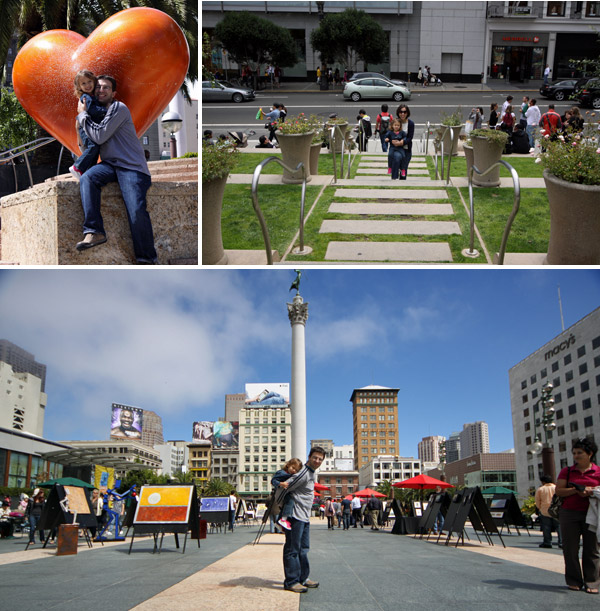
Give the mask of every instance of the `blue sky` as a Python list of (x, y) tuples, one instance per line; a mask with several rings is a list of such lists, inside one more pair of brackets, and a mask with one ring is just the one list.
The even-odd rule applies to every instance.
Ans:
[[(295, 293), (288, 290), (295, 275), (290, 269), (256, 270), (123, 270), (0, 270), (0, 336), (24, 348), (48, 366), (45, 437), (56, 440), (109, 438), (111, 402), (130, 404), (157, 412), (163, 419), (165, 439), (191, 439), (193, 420), (215, 420), (224, 414), (224, 394), (244, 391), (246, 382), (290, 382), (291, 332), (286, 305)], [(491, 450), (497, 452), (513, 447), (508, 380), (508, 369), (562, 331), (556, 287), (560, 284), (566, 328), (600, 305), (600, 271), (542, 269), (521, 271), (505, 269), (326, 270), (305, 269), (300, 290), (310, 309), (306, 332), (307, 362), (307, 438), (332, 438), (336, 444), (352, 443), (351, 390), (370, 384), (399, 388), (400, 454), (417, 457), (417, 444), (423, 436), (461, 431), (463, 423), (484, 420), (489, 424)]]

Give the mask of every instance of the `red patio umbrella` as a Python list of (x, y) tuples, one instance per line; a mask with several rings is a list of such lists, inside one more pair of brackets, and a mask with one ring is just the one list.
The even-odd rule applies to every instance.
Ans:
[(426, 475), (421, 474), (403, 481), (392, 484), (393, 487), (401, 488), (424, 489), (434, 489), (437, 487), (446, 488), (453, 487), (452, 485)]
[(387, 496), (386, 495), (378, 492), (369, 488), (364, 489), (354, 493), (356, 497), (369, 497), (372, 495), (379, 498), (384, 498)]
[(330, 486), (326, 486), (315, 481), (314, 488), (317, 491), (321, 491), (330, 490)]

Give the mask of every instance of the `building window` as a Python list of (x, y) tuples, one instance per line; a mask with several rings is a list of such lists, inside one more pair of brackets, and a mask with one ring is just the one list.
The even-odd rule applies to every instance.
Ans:
[(565, 381), (568, 382), (572, 380), (573, 378), (573, 371), (571, 370), (569, 371), (567, 371), (565, 375)]
[(531, 427), (530, 428), (530, 423), (528, 422), (526, 422), (524, 426), (524, 430), (527, 431), (529, 431)]
[(567, 389), (567, 398), (571, 398), (574, 397), (575, 393), (574, 387), (571, 387)]
[(561, 441), (558, 445), (559, 452), (566, 452), (566, 443), (565, 441)]
[(526, 394), (522, 396), (522, 401), (523, 403), (527, 403), (528, 399), (528, 395)]
[(578, 430), (578, 422), (576, 421), (574, 421), (570, 423), (570, 431), (573, 432), (577, 432)]
[(530, 382), (531, 384), (535, 384), (537, 380), (536, 376), (534, 373), (530, 378)]
[(582, 406), (583, 410), (586, 410), (591, 408), (591, 399), (589, 398), (587, 398), (582, 401)]
[(568, 365), (572, 362), (572, 358), (571, 354), (567, 354), (564, 358), (564, 365)]
[[(598, 348), (600, 348), (600, 335), (592, 340), (592, 347), (594, 350)], [(588, 6), (590, 4), (600, 4), (598, 3), (594, 3), (588, 2)]]
[(587, 416), (589, 417), (584, 418), (584, 425), (586, 428), (594, 426), (593, 425), (593, 417), (591, 416)]
[(586, 380), (582, 382), (580, 388), (581, 388), (581, 392), (585, 392), (589, 391), (589, 382), (590, 381)]
[(555, 361), (551, 366), (551, 370), (553, 373), (559, 370), (559, 365), (558, 361)]
[(525, 417), (529, 417), (529, 408), (525, 408), (523, 412), (523, 416)]
[(586, 351), (585, 346), (582, 346), (578, 348), (577, 353), (577, 357), (579, 358), (583, 357), (586, 353)]
[(527, 381), (525, 380), (523, 380), (521, 384), (521, 389), (524, 390), (527, 386)]
[(562, 436), (566, 433), (565, 432), (564, 426), (560, 425), (562, 426), (557, 426), (556, 431), (556, 432), (558, 436)]
[(588, 364), (584, 363), (579, 366), (579, 374), (582, 375), (586, 373), (587, 373), (588, 369), (587, 365)]
[(562, 394), (560, 393), (556, 393), (554, 396), (555, 404), (560, 403), (562, 400)]

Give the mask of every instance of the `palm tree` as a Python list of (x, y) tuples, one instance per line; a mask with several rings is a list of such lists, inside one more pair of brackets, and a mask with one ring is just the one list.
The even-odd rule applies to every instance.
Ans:
[(188, 471), (184, 472), (180, 471), (176, 473), (175, 472), (174, 479), (175, 481), (180, 484), (192, 484), (194, 479), (192, 473)]
[(209, 497), (224, 496), (228, 496), (236, 488), (225, 481), (218, 478), (215, 478), (208, 481), (203, 490), (203, 495)]

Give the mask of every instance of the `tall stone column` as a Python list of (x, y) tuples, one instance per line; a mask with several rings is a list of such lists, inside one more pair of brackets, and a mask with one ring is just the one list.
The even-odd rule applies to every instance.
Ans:
[(292, 352), (291, 385), (292, 441), (292, 457), (296, 457), (305, 462), (306, 458), (307, 437), (306, 428), (306, 376), (305, 353), (305, 327), (308, 316), (308, 303), (304, 303), (302, 298), (297, 292), (292, 304), (287, 304), (289, 317), (292, 329)]

